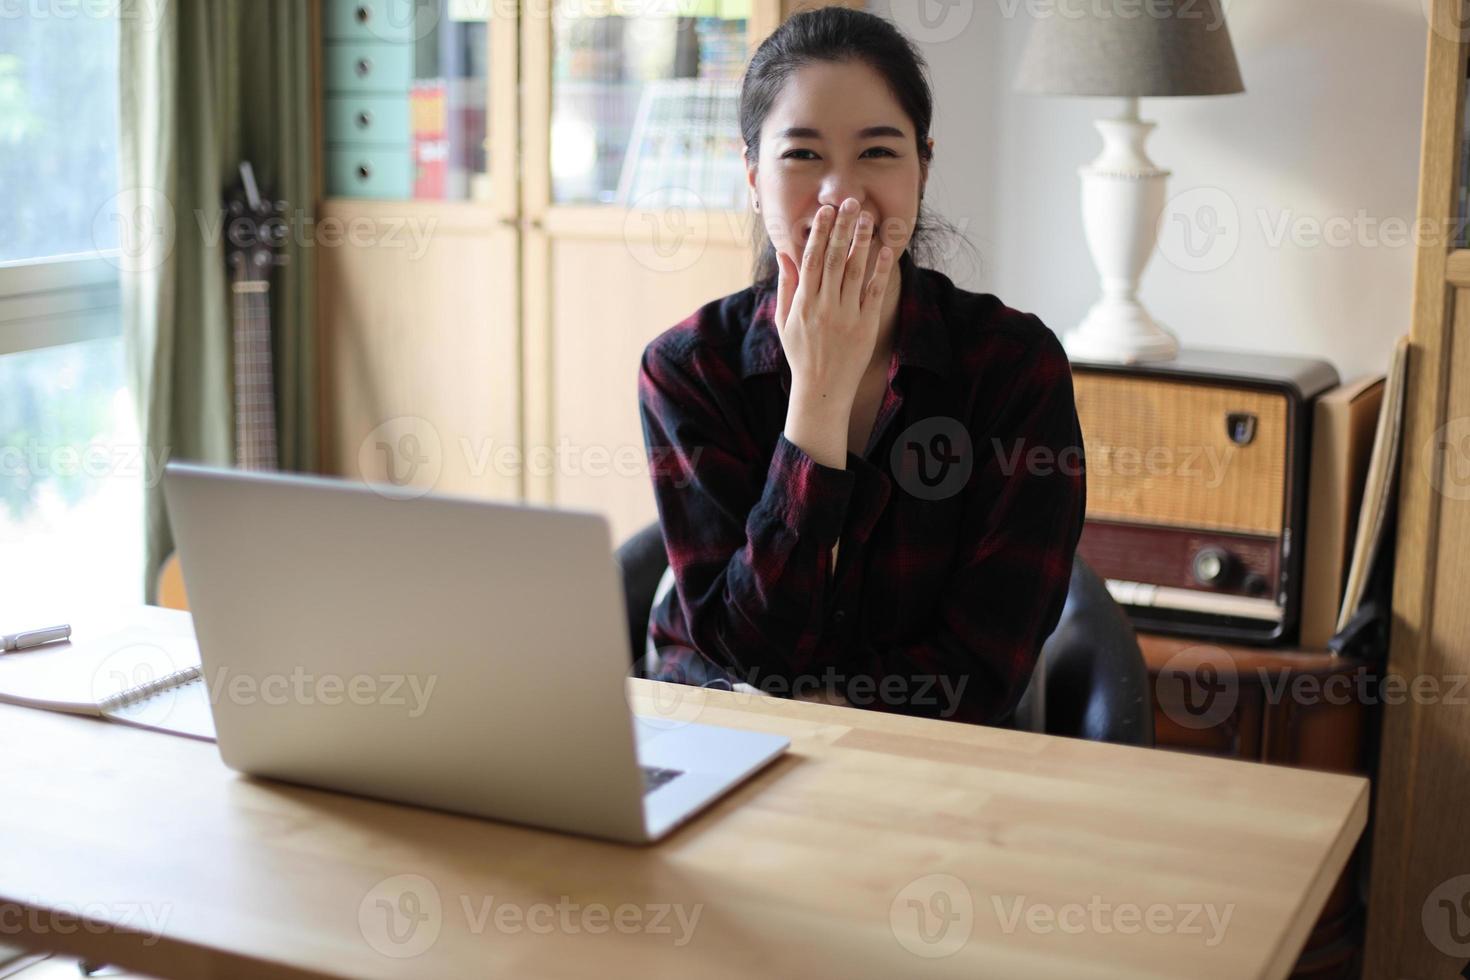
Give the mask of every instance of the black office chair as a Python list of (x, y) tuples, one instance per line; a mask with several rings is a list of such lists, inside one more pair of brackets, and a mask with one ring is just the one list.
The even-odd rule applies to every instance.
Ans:
[[(1153, 746), (1153, 725), (1147, 671), (1134, 629), (1101, 580), (1078, 555), (1074, 560), (1069, 591), (1058, 625), (1042, 646), (1039, 665), (1006, 727), (1121, 744)], [(623, 573), (631, 662), (639, 663), (645, 654), (647, 626), (654, 596), (667, 565), (667, 555), (657, 521), (632, 536), (617, 549), (616, 556)]]

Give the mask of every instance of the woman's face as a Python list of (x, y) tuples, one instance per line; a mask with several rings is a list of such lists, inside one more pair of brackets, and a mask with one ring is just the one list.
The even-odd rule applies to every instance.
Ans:
[(888, 245), (898, 257), (911, 240), (927, 169), (917, 155), (914, 126), (879, 74), (864, 62), (816, 62), (803, 67), (789, 78), (762, 126), (758, 161), (747, 160), (747, 179), (760, 203), (760, 213), (773, 246), (799, 264), (818, 209), (824, 205), (838, 206), (850, 196), (873, 218), (875, 234), (863, 280), (871, 276), (881, 246)]

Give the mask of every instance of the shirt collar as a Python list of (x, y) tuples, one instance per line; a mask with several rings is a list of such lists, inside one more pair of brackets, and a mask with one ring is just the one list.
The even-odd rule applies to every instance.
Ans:
[[(935, 295), (934, 271), (918, 268), (907, 249), (899, 258), (901, 288), (894, 342), (894, 360), (899, 367), (910, 365), (924, 368), (940, 376), (947, 375), (950, 365), (949, 325), (945, 320)], [(756, 293), (756, 309), (742, 343), (741, 358), (742, 379), (758, 374), (789, 371), (774, 321), (777, 296), (773, 282)]]

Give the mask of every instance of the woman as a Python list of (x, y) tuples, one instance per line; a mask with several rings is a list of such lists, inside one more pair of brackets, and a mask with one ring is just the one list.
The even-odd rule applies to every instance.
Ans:
[(640, 403), (658, 507), (674, 583), (650, 616), (651, 676), (698, 685), (748, 684), (773, 694), (831, 700), (885, 710), (986, 723), (1004, 722), (1027, 684), (1040, 648), (1060, 617), (1085, 508), (1084, 466), (1068, 361), (1054, 334), (1035, 317), (958, 287), (944, 274), (918, 265), (908, 247), (930, 248), (929, 218), (919, 210), (932, 156), (932, 99), (922, 58), (902, 34), (878, 16), (829, 6), (792, 17), (757, 49), (743, 81), (740, 116), (752, 203), (765, 233), (752, 287), (706, 305), (648, 345), (641, 364)]

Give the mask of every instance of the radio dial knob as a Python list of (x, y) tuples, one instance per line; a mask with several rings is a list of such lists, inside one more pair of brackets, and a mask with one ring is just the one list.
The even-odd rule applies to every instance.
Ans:
[(1200, 584), (1212, 586), (1219, 586), (1230, 576), (1233, 560), (1229, 553), (1221, 548), (1211, 546), (1202, 549), (1195, 554), (1192, 564), (1193, 575)]

